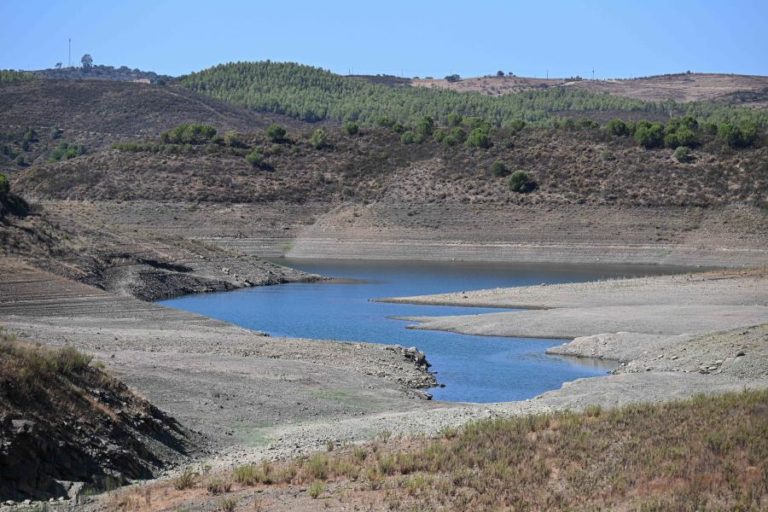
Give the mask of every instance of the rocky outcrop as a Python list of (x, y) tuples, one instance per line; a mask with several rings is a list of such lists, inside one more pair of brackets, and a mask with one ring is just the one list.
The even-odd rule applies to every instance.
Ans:
[(191, 435), (172, 418), (133, 393), (123, 384), (90, 365), (88, 356), (72, 356), (73, 352), (57, 351), (20, 343), (0, 335), (0, 476), (0, 500), (46, 499), (72, 496), (82, 489), (103, 489), (116, 487), (134, 479), (152, 478), (159, 469), (186, 459), (195, 446)]

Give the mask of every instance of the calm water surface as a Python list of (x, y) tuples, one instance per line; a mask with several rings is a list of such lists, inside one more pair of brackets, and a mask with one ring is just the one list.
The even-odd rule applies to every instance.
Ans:
[(352, 283), (297, 283), (183, 297), (161, 302), (168, 306), (198, 313), (278, 336), (357, 341), (415, 346), (426, 353), (439, 382), (445, 386), (429, 390), (438, 400), (469, 402), (494, 402), (526, 399), (559, 387), (565, 382), (580, 378), (605, 374), (610, 368), (597, 362), (549, 356), (544, 353), (547, 348), (561, 344), (564, 340), (488, 337), (406, 329), (408, 322), (390, 318), (396, 316), (433, 316), (498, 312), (498, 309), (389, 304), (372, 302), (373, 298), (437, 293), (485, 288), (519, 286), (546, 283), (579, 282), (612, 277), (624, 277), (666, 273), (681, 270), (651, 266), (576, 266), (475, 264), (457, 263), (361, 262), (319, 260), (278, 260), (283, 264), (309, 272), (356, 281)]

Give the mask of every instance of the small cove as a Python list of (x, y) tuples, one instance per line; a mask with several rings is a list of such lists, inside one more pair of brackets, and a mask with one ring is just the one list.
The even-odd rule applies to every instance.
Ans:
[(309, 272), (339, 278), (339, 282), (290, 284), (252, 288), (222, 293), (195, 295), (162, 301), (164, 305), (205, 315), (278, 336), (415, 346), (426, 353), (438, 380), (444, 386), (428, 390), (438, 400), (465, 402), (496, 402), (528, 399), (546, 391), (559, 388), (566, 381), (606, 374), (612, 367), (598, 361), (569, 359), (545, 355), (545, 350), (567, 340), (489, 337), (407, 329), (409, 322), (394, 318), (405, 316), (436, 316), (493, 312), (499, 309), (381, 303), (370, 300), (375, 298), (437, 293), (486, 288), (587, 281), (599, 279), (673, 273), (685, 269), (654, 266), (620, 266), (448, 263), (317, 260), (278, 260), (283, 264)]

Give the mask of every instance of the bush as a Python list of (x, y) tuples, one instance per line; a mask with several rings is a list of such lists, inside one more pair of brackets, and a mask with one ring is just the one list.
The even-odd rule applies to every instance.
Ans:
[(309, 496), (313, 499), (317, 499), (321, 495), (324, 490), (324, 485), (320, 482), (315, 482), (309, 486), (308, 492)]
[(467, 136), (466, 132), (460, 127), (454, 127), (445, 137), (442, 142), (449, 146), (454, 146), (458, 145), (462, 143), (466, 140)]
[(209, 494), (213, 495), (217, 495), (227, 493), (231, 491), (232, 483), (228, 481), (218, 480), (210, 480), (207, 485), (207, 490)]
[(345, 132), (349, 135), (355, 135), (359, 133), (359, 127), (357, 123), (350, 121), (348, 121), (344, 123), (343, 128)]
[(674, 158), (679, 162), (683, 163), (687, 163), (693, 160), (693, 157), (690, 148), (686, 146), (680, 146), (676, 148), (673, 154)]
[(606, 131), (610, 134), (614, 136), (621, 137), (630, 136), (630, 130), (626, 123), (619, 119), (613, 119), (607, 123), (606, 127)]
[(664, 127), (659, 123), (654, 123), (640, 122), (636, 128), (634, 137), (638, 144), (648, 149), (659, 147), (663, 145), (664, 141)]
[(445, 77), (445, 80), (451, 83), (457, 82), (461, 80), (460, 75), (456, 74), (452, 74)]
[(174, 481), (174, 488), (177, 490), (184, 490), (189, 489), (195, 486), (197, 479), (198, 475), (190, 469), (185, 469), (182, 474), (177, 477)]
[(474, 128), (470, 133), (468, 138), (466, 142), (467, 146), (471, 147), (480, 148), (489, 148), (491, 145), (490, 137), (488, 133), (485, 129), (481, 128)]
[(279, 142), (283, 141), (287, 133), (287, 131), (281, 126), (274, 123), (268, 127), (266, 132), (269, 139), (273, 142)]
[(463, 116), (457, 113), (449, 113), (446, 119), (447, 124), (449, 127), (453, 127), (461, 125), (463, 120)]
[(492, 175), (496, 177), (502, 177), (509, 176), (510, 172), (506, 164), (500, 160), (496, 160), (491, 166), (490, 170)]
[(684, 126), (677, 128), (673, 131), (668, 131), (664, 138), (665, 145), (673, 149), (684, 146), (693, 147), (698, 144), (698, 140), (696, 134), (688, 127)]
[(86, 153), (85, 147), (81, 145), (73, 145), (63, 141), (51, 154), (50, 159), (52, 161), (58, 161), (71, 159)]
[(316, 149), (322, 149), (328, 146), (328, 141), (327, 132), (322, 128), (317, 128), (312, 134), (309, 141), (312, 146)]
[(401, 134), (401, 142), (404, 144), (411, 144), (416, 143), (417, 140), (416, 135), (413, 131), (408, 130)]
[(245, 156), (246, 161), (255, 167), (262, 165), (264, 160), (262, 153), (258, 149), (254, 149)]
[(537, 188), (537, 183), (529, 177), (527, 173), (521, 170), (517, 170), (509, 177), (509, 189), (518, 193), (527, 193), (531, 192)]
[(5, 196), (7, 196), (10, 192), (10, 184), (6, 175), (1, 173), (0, 174), (0, 197)]
[(435, 123), (433, 119), (429, 116), (424, 116), (418, 122), (415, 129), (415, 133), (422, 138), (422, 140), (432, 135), (434, 128)]
[(758, 130), (757, 125), (751, 123), (740, 126), (736, 126), (730, 123), (724, 123), (719, 126), (717, 135), (719, 139), (726, 143), (733, 148), (743, 148), (748, 147), (754, 144), (758, 137)]
[(161, 134), (161, 141), (167, 144), (204, 144), (210, 142), (216, 136), (217, 130), (211, 126), (198, 124), (181, 124), (173, 129)]
[(217, 510), (224, 512), (235, 512), (237, 505), (237, 501), (233, 498), (226, 498), (221, 501)]
[(514, 134), (518, 133), (524, 129), (526, 125), (525, 121), (519, 119), (515, 119), (509, 124), (509, 128), (512, 133)]
[(242, 140), (237, 132), (233, 131), (229, 131), (224, 134), (223, 143), (230, 147), (237, 148), (246, 148), (247, 146)]

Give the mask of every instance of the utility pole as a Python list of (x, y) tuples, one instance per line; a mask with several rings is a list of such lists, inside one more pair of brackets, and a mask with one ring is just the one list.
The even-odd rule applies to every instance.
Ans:
[(592, 79), (594, 82), (595, 78), (595, 70), (593, 65), (592, 72)]
[(71, 38), (69, 38), (68, 41), (68, 67), (71, 67)]

